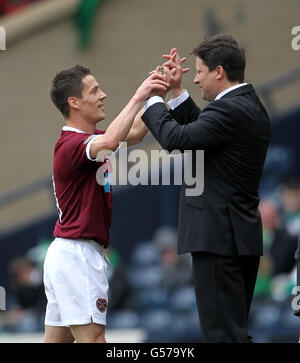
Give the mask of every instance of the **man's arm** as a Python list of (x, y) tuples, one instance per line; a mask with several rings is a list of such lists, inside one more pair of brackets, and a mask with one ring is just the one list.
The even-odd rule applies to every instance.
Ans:
[(174, 150), (179, 150), (183, 152), (185, 150), (204, 150), (216, 148), (230, 142), (234, 134), (236, 127), (227, 103), (223, 100), (218, 100), (207, 106), (202, 112), (197, 120), (191, 123), (184, 125), (180, 125), (173, 119), (165, 105), (161, 103), (155, 104), (148, 108), (142, 117), (143, 120), (162, 147), (170, 152)]
[[(145, 108), (142, 108), (136, 117), (132, 126), (125, 140), (128, 144), (128, 146), (137, 144), (141, 142), (149, 130), (148, 128), (143, 121), (141, 117), (145, 111)], [(167, 89), (162, 90), (156, 89), (151, 93), (150, 100), (145, 107), (149, 107), (149, 103), (150, 101), (150, 104), (157, 102), (156, 98), (158, 98), (159, 102), (163, 102), (164, 104), (164, 98), (166, 97)], [(162, 66), (158, 66), (155, 68), (157, 69), (152, 72), (150, 72), (150, 75), (156, 73), (161, 75), (160, 71), (161, 67)], [(157, 97), (152, 97), (153, 95), (154, 93)], [(152, 100), (155, 99), (154, 101)]]
[(141, 117), (142, 116), (144, 112), (144, 108), (142, 108), (138, 114), (136, 116), (132, 126), (127, 136), (124, 141), (126, 141), (128, 145), (128, 146), (137, 144), (141, 142), (149, 130), (148, 128), (142, 120)]
[(189, 72), (190, 68), (183, 68), (183, 64), (186, 60), (186, 58), (180, 58), (176, 48), (172, 48), (169, 55), (163, 55), (163, 58), (169, 60), (160, 67), (162, 68), (166, 77), (167, 81), (170, 86), (169, 88), (172, 94), (172, 99), (168, 103), (170, 110), (171, 115), (178, 123), (182, 124), (186, 124), (195, 121), (198, 117), (200, 113), (200, 109), (193, 101), (190, 97), (188, 93), (184, 88), (182, 84), (183, 74)]
[(173, 102), (178, 100), (176, 99), (172, 99), (168, 104), (171, 109), (170, 108), (170, 113), (173, 118), (180, 124), (187, 124), (193, 122), (198, 119), (199, 116), (201, 111), (200, 109), (186, 91), (186, 94), (187, 98), (183, 101), (180, 100), (181, 97), (179, 97), (179, 102), (175, 103)]
[(104, 135), (95, 137), (90, 148), (90, 154), (91, 158), (96, 159), (97, 155), (100, 151), (106, 150), (111, 151), (106, 153), (106, 155), (102, 155), (102, 159), (111, 152), (116, 150), (120, 142), (124, 141), (132, 125), (139, 108), (144, 101), (149, 98), (153, 90), (167, 90), (168, 84), (164, 80), (165, 78), (161, 75), (156, 73), (149, 76), (138, 89), (135, 94), (126, 106), (116, 118), (116, 119), (111, 122)]
[(172, 48), (169, 55), (165, 55), (162, 57), (169, 60), (163, 66), (163, 68), (167, 81), (170, 85), (170, 89), (172, 93), (172, 99), (168, 103), (170, 110), (171, 115), (178, 123), (183, 124), (187, 124), (192, 122), (196, 120), (199, 116), (201, 110), (194, 102), (191, 98), (188, 93), (184, 88), (182, 83), (183, 79), (183, 74), (187, 73), (191, 69), (187, 68), (183, 69), (182, 64), (185, 62), (186, 58), (180, 58), (176, 48)]

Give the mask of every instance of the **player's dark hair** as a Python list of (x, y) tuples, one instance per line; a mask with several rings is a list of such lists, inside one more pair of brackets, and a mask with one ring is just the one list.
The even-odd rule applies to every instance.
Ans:
[(64, 70), (58, 73), (55, 77), (52, 82), (50, 93), (51, 98), (53, 102), (65, 118), (69, 117), (70, 111), (67, 99), (70, 97), (82, 98), (82, 90), (83, 88), (82, 79), (91, 73), (89, 69), (81, 65), (77, 65), (69, 69)]
[(227, 34), (220, 34), (204, 41), (197, 47), (193, 50), (192, 54), (199, 57), (209, 69), (209, 71), (215, 70), (217, 66), (221, 65), (224, 69), (226, 73), (228, 81), (234, 82), (237, 81), (242, 83), (244, 81), (244, 77), (246, 62), (244, 50), (240, 47), (238, 43), (231, 35)]

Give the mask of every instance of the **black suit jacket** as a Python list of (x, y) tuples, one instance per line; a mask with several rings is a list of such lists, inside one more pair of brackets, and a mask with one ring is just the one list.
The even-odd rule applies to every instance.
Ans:
[[(252, 85), (246, 85), (225, 94), (221, 99), (212, 102), (201, 111), (190, 97), (173, 111), (169, 111), (163, 103), (157, 103), (148, 108), (142, 118), (162, 147), (170, 152), (174, 150), (192, 150), (194, 154), (198, 150), (204, 150), (204, 193), (199, 196), (186, 196), (185, 190), (187, 186), (183, 185), (180, 200), (178, 246), (178, 253), (204, 251), (224, 255), (263, 255), (261, 218), (258, 209), (259, 200), (258, 189), (271, 133), (269, 118), (265, 109), (258, 98)], [(196, 168), (196, 158), (193, 154), (193, 168)]]

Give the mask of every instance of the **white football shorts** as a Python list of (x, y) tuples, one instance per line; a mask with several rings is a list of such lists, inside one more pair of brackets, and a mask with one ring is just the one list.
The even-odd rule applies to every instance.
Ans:
[(44, 263), (44, 280), (45, 292), (48, 300), (45, 318), (45, 325), (50, 326), (60, 326), (83, 325), (93, 322), (97, 324), (106, 325), (106, 319), (108, 300), (108, 287), (109, 289), (107, 274), (108, 265), (104, 249), (100, 245), (93, 241), (89, 240), (76, 240), (60, 238), (56, 238), (51, 244), (48, 249)]

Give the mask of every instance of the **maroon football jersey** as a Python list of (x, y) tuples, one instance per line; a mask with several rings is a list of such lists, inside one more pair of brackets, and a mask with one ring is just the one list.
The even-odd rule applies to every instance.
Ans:
[(97, 170), (104, 164), (92, 160), (89, 155), (89, 148), (91, 140), (97, 135), (105, 133), (96, 129), (95, 135), (91, 135), (75, 129), (65, 126), (62, 131), (61, 136), (57, 142), (54, 151), (53, 174), (53, 183), (59, 217), (54, 230), (54, 236), (59, 237), (73, 239), (86, 239), (93, 240), (106, 247), (109, 245), (109, 231), (111, 223), (112, 207), (112, 191), (110, 186), (105, 188), (97, 183), (96, 176)]

